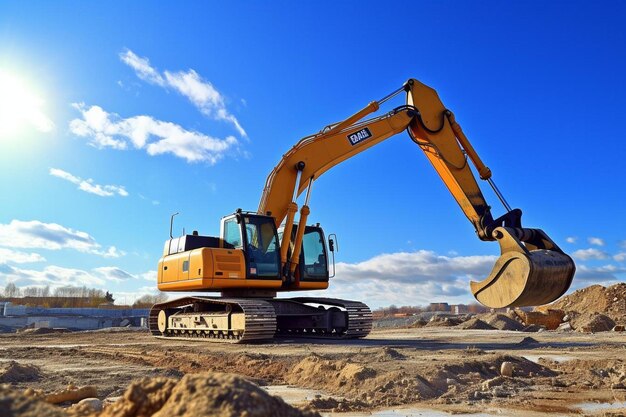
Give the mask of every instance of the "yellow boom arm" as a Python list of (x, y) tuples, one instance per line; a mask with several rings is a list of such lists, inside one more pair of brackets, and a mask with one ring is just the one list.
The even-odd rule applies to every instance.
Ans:
[[(401, 88), (378, 102), (373, 102), (346, 120), (327, 127), (317, 134), (302, 139), (286, 154), (268, 176), (258, 210), (262, 214), (272, 214), (278, 227), (285, 220), (284, 237), (281, 248), (281, 261), (284, 265), (290, 262), (289, 272), (293, 273), (298, 262), (303, 229), (299, 228), (293, 243), (294, 250), (290, 261), (286, 258), (297, 207), (296, 198), (308, 187), (306, 201), (301, 210), (300, 224), (305, 224), (309, 212), (308, 199), (312, 182), (330, 168), (402, 131), (407, 130), (412, 140), (419, 145), (475, 229), (480, 240), (499, 240), (502, 254), (489, 277), (481, 282), (472, 282), (472, 291), (479, 301), (491, 307), (534, 305), (551, 301), (559, 297), (569, 288), (575, 269), (573, 261), (541, 230), (521, 228), (521, 210), (510, 208), (491, 179), (491, 171), (483, 163), (449, 110), (444, 106), (435, 90), (411, 78)], [(494, 220), (468, 163), (469, 157), (482, 179), (489, 182), (507, 210), (506, 214)], [(377, 110), (381, 104), (404, 90), (407, 94), (406, 104), (382, 116), (364, 121), (360, 120)]]

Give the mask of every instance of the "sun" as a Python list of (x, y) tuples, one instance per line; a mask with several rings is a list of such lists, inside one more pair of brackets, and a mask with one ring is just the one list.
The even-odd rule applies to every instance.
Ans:
[(5, 70), (0, 68), (0, 138), (9, 138), (14, 137), (24, 130), (29, 129), (34, 129), (40, 132), (49, 132), (54, 128), (54, 124), (43, 110), (44, 101), (36, 91), (23, 79)]

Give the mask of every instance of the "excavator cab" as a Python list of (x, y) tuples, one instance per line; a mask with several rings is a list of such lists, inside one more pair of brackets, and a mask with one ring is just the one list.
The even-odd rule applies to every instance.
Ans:
[(269, 278), (280, 279), (280, 247), (273, 217), (244, 212), (239, 210), (235, 214), (222, 218), (221, 235), (224, 247), (235, 249), (242, 249), (245, 257), (248, 278)]

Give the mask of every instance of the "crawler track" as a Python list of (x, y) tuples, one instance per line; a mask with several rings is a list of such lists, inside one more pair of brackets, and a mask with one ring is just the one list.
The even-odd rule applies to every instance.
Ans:
[[(239, 299), (203, 297), (187, 297), (155, 305), (150, 309), (149, 322), (149, 329), (154, 336), (162, 338), (183, 340), (196, 339), (232, 343), (240, 343), (273, 338), (276, 331), (276, 318), (273, 307), (266, 301), (258, 299)], [(215, 331), (199, 332), (192, 329), (185, 331), (179, 331), (162, 333), (158, 327), (158, 315), (161, 310), (180, 309), (195, 303), (229, 306), (234, 310), (242, 311), (245, 316), (245, 329), (243, 333), (235, 334), (229, 329), (220, 329)]]
[[(361, 338), (367, 336), (372, 328), (372, 314), (370, 309), (362, 302), (330, 298), (312, 298), (305, 297), (285, 299), (225, 298), (213, 297), (186, 297), (153, 306), (149, 316), (149, 328), (153, 336), (166, 339), (185, 340), (204, 340), (212, 342), (229, 343), (242, 343), (280, 338), (308, 338), (341, 339)], [(189, 328), (185, 329), (168, 329), (164, 332), (159, 331), (158, 320), (159, 312), (164, 310), (170, 312), (183, 311), (194, 305), (224, 306), (224, 310), (228, 306), (233, 311), (243, 312), (245, 316), (245, 330), (240, 332), (229, 329), (219, 329), (213, 330)], [(277, 328), (277, 318), (278, 304), (285, 302), (319, 305), (338, 309), (345, 313), (344, 324), (336, 326), (322, 328), (311, 325), (286, 329)], [(327, 314), (325, 309), (313, 309), (314, 313), (289, 316), (291, 315), (279, 316), (288, 320), (296, 320)], [(189, 314), (202, 314), (202, 312), (190, 312)]]
[(371, 332), (372, 326), (372, 313), (368, 306), (361, 302), (348, 300), (329, 298), (303, 297), (291, 298), (288, 300), (310, 304), (318, 304), (336, 307), (346, 310), (348, 327), (329, 332), (321, 332), (306, 328), (299, 331), (284, 333), (279, 330), (277, 337), (304, 338), (345, 339), (360, 338), (367, 336)]

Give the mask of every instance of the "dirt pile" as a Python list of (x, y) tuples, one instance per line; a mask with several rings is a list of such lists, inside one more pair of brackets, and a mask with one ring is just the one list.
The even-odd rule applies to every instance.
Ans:
[(519, 331), (523, 330), (525, 326), (521, 323), (509, 316), (505, 314), (497, 313), (489, 313), (478, 316), (479, 318), (488, 324), (496, 329), (500, 330)]
[(549, 309), (559, 309), (565, 311), (566, 313), (575, 312), (579, 314), (587, 314), (600, 313), (607, 316), (619, 324), (626, 324), (626, 283), (620, 283), (607, 287), (600, 285), (595, 285), (578, 290), (562, 298), (556, 302), (547, 306), (538, 307), (536, 311), (546, 311)]
[[(351, 401), (362, 401), (373, 407), (392, 406), (427, 400), (453, 398), (464, 398), (469, 400), (494, 398), (494, 394), (489, 390), (475, 398), (472, 393), (484, 382), (500, 376), (500, 369), (503, 362), (507, 361), (513, 364), (513, 378), (507, 378), (507, 393), (512, 393), (529, 385), (528, 378), (553, 377), (557, 375), (549, 369), (523, 358), (505, 355), (481, 355), (478, 359), (473, 354), (445, 364), (434, 362), (420, 368), (418, 372), (410, 371), (406, 367), (390, 365), (386, 370), (375, 370), (348, 360), (338, 360), (311, 354), (298, 363), (286, 377), (289, 383), (310, 388), (320, 389), (345, 398)], [(335, 408), (337, 404), (324, 402), (310, 404), (316, 407)], [(498, 388), (501, 395), (504, 388)]]
[(572, 318), (570, 322), (573, 329), (583, 332), (594, 333), (606, 331), (610, 331), (615, 325), (615, 321), (603, 314), (595, 313), (584, 313), (586, 314), (577, 315)]
[(514, 313), (528, 326), (535, 325), (544, 327), (548, 330), (556, 330), (563, 321), (566, 314), (563, 310), (559, 310), (549, 309), (545, 311), (531, 311), (529, 312), (518, 309)]
[(26, 328), (17, 331), (23, 335), (42, 335), (62, 333), (67, 333), (72, 332), (66, 328)]
[(461, 318), (455, 317), (450, 317), (435, 315), (427, 322), (426, 326), (431, 327), (448, 327), (455, 326), (461, 323)]
[(486, 330), (495, 330), (495, 327), (494, 327), (480, 319), (475, 317), (476, 318), (472, 318), (465, 322), (458, 325), (458, 328), (463, 329)]
[(0, 366), (0, 383), (11, 383), (30, 382), (38, 380), (43, 376), (39, 368), (33, 365), (23, 364), (14, 361), (10, 361), (1, 365)]
[(27, 396), (21, 393), (11, 389), (8, 385), (0, 385), (0, 416), (5, 417), (67, 417), (66, 412), (60, 408), (47, 403), (35, 397)]
[(272, 396), (256, 385), (236, 375), (217, 373), (202, 373), (198, 374), (188, 374), (179, 381), (168, 378), (145, 378), (130, 385), (122, 399), (105, 409), (99, 417), (191, 417), (204, 416), (229, 417), (263, 417), (267, 416), (288, 417), (320, 417), (316, 412), (299, 410), (285, 403), (282, 399)]
[(100, 413), (87, 407), (74, 407), (66, 409), (49, 404), (37, 396), (28, 396), (11, 389), (6, 385), (0, 385), (0, 416), (5, 417), (148, 417), (196, 417), (203, 416), (226, 417), (320, 417), (317, 412), (297, 409), (285, 403), (282, 399), (272, 396), (256, 385), (236, 375), (217, 373), (188, 374), (180, 380), (160, 377), (143, 379), (132, 383), (127, 389), (123, 397), (106, 408)]

